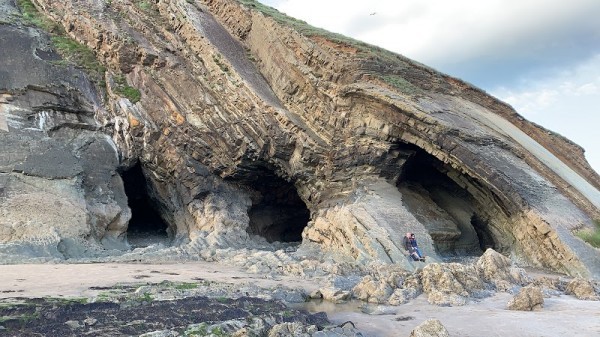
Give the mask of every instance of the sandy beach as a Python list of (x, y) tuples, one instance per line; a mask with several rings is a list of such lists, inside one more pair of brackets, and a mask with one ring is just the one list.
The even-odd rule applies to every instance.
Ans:
[[(492, 297), (460, 307), (441, 307), (428, 304), (424, 294), (406, 304), (399, 306), (382, 306), (354, 301), (344, 304), (335, 304), (327, 302), (309, 302), (301, 306), (311, 311), (325, 311), (332, 322), (339, 324), (350, 320), (368, 337), (408, 336), (413, 328), (430, 317), (440, 320), (452, 336), (513, 336), (525, 337), (542, 336), (600, 336), (600, 302), (579, 300), (571, 296), (557, 296), (545, 299), (544, 310), (533, 312), (506, 311), (506, 304), (512, 295), (505, 293), (498, 293)], [(196, 282), (200, 280), (238, 284), (252, 283), (260, 287), (271, 288), (280, 285), (293, 288), (302, 288), (309, 292), (319, 288), (320, 279), (309, 280), (287, 276), (271, 277), (245, 272), (238, 268), (205, 262), (187, 262), (166, 264), (118, 263), (69, 264), (29, 264), (0, 266), (0, 300), (7, 301), (13, 298), (60, 297), (91, 297), (99, 293), (97, 289), (122, 284), (135, 284), (158, 283), (166, 280), (176, 282)]]

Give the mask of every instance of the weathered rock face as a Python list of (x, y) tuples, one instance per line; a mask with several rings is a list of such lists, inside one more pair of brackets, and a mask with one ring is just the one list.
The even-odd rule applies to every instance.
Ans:
[[(60, 128), (71, 134), (51, 133), (58, 144), (69, 144), (69, 151), (31, 147), (22, 150), (19, 158), (11, 150), (23, 145), (20, 134), (31, 133), (31, 126), (17, 124), (14, 101), (3, 105), (0, 121), (8, 125), (1, 131), (4, 179), (40, 176), (44, 184), (71, 179), (81, 213), (76, 225), (62, 224), (74, 232), (58, 233), (56, 237), (97, 241), (108, 247), (126, 246), (129, 212), (116, 168), (126, 170), (140, 162), (149, 197), (165, 222), (173, 245), (194, 244), (243, 247), (258, 241), (316, 242), (324, 249), (343, 253), (359, 262), (378, 261), (401, 264), (406, 269), (414, 268), (401, 247), (403, 233), (415, 231), (421, 247), (431, 262), (446, 254), (478, 254), (489, 247), (528, 263), (578, 275), (600, 275), (600, 253), (570, 233), (576, 227), (591, 226), (591, 218), (600, 216), (600, 178), (587, 165), (578, 146), (521, 118), (509, 106), (464, 83), (387, 51), (300, 27), (298, 23), (275, 12), (265, 16), (263, 6), (252, 1), (215, 0), (97, 1), (34, 1), (40, 11), (63, 26), (71, 37), (91, 48), (107, 67), (108, 96), (105, 105), (80, 84), (77, 103), (65, 102), (51, 106), (73, 106), (65, 117), (52, 115), (52, 125), (59, 125), (63, 119), (77, 118), (78, 127)], [(39, 172), (39, 156), (60, 158), (65, 173)], [(133, 103), (117, 88), (120, 74), (141, 93), (141, 101)], [(7, 229), (19, 223), (15, 202), (2, 204)], [(22, 78), (1, 86), (12, 97), (36, 79)], [(94, 138), (91, 155), (77, 147), (85, 136)], [(54, 65), (38, 60), (29, 49), (30, 63), (53, 69)], [(55, 220), (39, 221), (39, 228), (58, 228)], [(2, 29), (23, 31), (32, 29), (3, 24)], [(32, 174), (16, 164), (29, 161)], [(53, 84), (62, 77), (49, 75)], [(15, 241), (14, 236), (4, 235), (5, 241)], [(35, 116), (28, 122), (40, 124)], [(31, 96), (35, 90), (22, 91)]]
[(438, 319), (428, 319), (411, 331), (410, 337), (446, 337), (450, 336), (447, 330)]
[(586, 300), (600, 300), (600, 297), (594, 286), (590, 281), (579, 278), (575, 278), (567, 284), (567, 286), (565, 290), (565, 294), (573, 295), (579, 299)]
[(507, 308), (510, 310), (527, 311), (534, 311), (542, 309), (544, 303), (542, 291), (538, 287), (532, 286), (528, 286), (520, 289), (519, 293), (512, 298), (507, 304)]
[[(120, 176), (116, 172), (119, 162), (117, 150), (109, 136), (101, 131), (95, 117), (103, 108), (102, 99), (80, 70), (58, 63), (59, 57), (52, 49), (47, 35), (30, 27), (2, 24), (0, 28), (0, 40), (3, 47), (0, 53), (3, 65), (0, 81), (0, 115), (4, 125), (0, 130), (0, 241), (2, 262), (8, 262), (19, 255), (64, 258), (86, 256), (102, 242), (108, 247), (127, 248), (126, 243), (114, 229), (127, 225), (130, 215)], [(4, 4), (1, 15), (9, 18), (18, 14), (15, 8)]]

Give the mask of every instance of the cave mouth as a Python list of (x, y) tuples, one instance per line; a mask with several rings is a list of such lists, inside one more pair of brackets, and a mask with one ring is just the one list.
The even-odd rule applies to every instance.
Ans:
[(461, 187), (455, 180), (460, 181), (463, 186), (472, 183), (471, 179), (463, 175), (420, 148), (408, 145), (414, 152), (404, 164), (400, 175), (397, 181), (397, 186), (403, 195), (406, 206), (426, 228), (430, 234), (437, 252), (441, 257), (480, 256), (488, 248), (498, 249), (497, 240), (491, 228), (490, 220), (486, 215), (485, 202), (479, 202), (465, 187)]
[(250, 191), (252, 201), (252, 205), (248, 211), (249, 221), (247, 232), (252, 235), (257, 235), (263, 237), (270, 243), (278, 242), (291, 243), (300, 243), (302, 239), (302, 233), (310, 219), (310, 212), (304, 202), (300, 197), (294, 184), (278, 176), (273, 169), (264, 163), (253, 161), (255, 162), (245, 162), (238, 166), (238, 170), (235, 175), (229, 178), (247, 186)]
[(132, 216), (129, 222), (127, 232), (127, 238), (129, 243), (133, 248), (146, 247), (156, 243), (168, 243), (168, 224), (162, 220), (160, 214), (157, 210), (157, 204), (151, 198), (148, 192), (148, 186), (140, 162), (121, 174), (123, 180), (125, 192), (128, 199), (128, 205), (131, 210)]

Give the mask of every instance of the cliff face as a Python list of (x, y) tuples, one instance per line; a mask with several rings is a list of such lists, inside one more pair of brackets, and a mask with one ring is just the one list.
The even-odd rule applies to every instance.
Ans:
[[(44, 33), (19, 22), (0, 25), (2, 39), (15, 39), (15, 48), (0, 50), (2, 60), (12, 60), (2, 86), (0, 160), (1, 236), (4, 247), (30, 245), (29, 235), (45, 242), (42, 255), (55, 249), (66, 257), (100, 255), (105, 247), (126, 249), (130, 214), (121, 176), (140, 163), (148, 197), (166, 224), (172, 246), (249, 247), (262, 241), (317, 242), (323, 250), (340, 252), (362, 262), (377, 260), (411, 267), (400, 246), (405, 232), (415, 232), (425, 253), (433, 259), (452, 254), (476, 254), (489, 247), (531, 264), (574, 274), (600, 274), (599, 252), (571, 234), (573, 229), (592, 225), (591, 218), (600, 216), (600, 177), (586, 164), (580, 147), (523, 119), (510, 107), (475, 88), (398, 55), (305, 26), (250, 0), (63, 1), (35, 0), (36, 9), (64, 28), (69, 37), (92, 49), (106, 70), (107, 97), (103, 98), (79, 71), (40, 57), (38, 50), (55, 57)], [(7, 17), (20, 17), (15, 7), (8, 5)], [(122, 89), (140, 90), (140, 100)], [(61, 221), (65, 211), (76, 213)], [(46, 209), (58, 214), (48, 218)], [(37, 69), (26, 75), (23, 69)]]

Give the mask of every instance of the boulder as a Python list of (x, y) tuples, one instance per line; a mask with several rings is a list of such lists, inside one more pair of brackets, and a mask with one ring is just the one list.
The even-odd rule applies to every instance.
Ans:
[(498, 291), (506, 291), (510, 289), (515, 285), (524, 285), (530, 282), (524, 270), (520, 268), (513, 267), (510, 259), (490, 248), (476, 261), (476, 268), (482, 280), (489, 283), (493, 284)]
[(399, 288), (394, 290), (394, 291), (388, 300), (388, 304), (393, 305), (399, 305), (407, 303), (411, 300), (417, 297), (420, 293), (419, 289), (411, 288), (403, 288), (401, 289)]
[(442, 324), (439, 320), (435, 319), (428, 319), (419, 325), (411, 331), (410, 337), (449, 337), (450, 335), (446, 328)]
[(596, 301), (600, 300), (600, 298), (597, 293), (594, 286), (591, 281), (580, 278), (575, 278), (568, 283), (565, 290), (565, 294), (569, 295), (573, 295), (577, 298), (583, 300), (591, 300)]
[(485, 283), (480, 279), (476, 268), (472, 265), (464, 265), (456, 263), (442, 264), (435, 263), (426, 266), (422, 272), (422, 278), (423, 292), (427, 294), (429, 303), (444, 306), (458, 306), (466, 304), (467, 300), (472, 294), (485, 289)]
[(353, 289), (352, 291), (355, 298), (372, 303), (386, 303), (388, 299), (393, 292), (392, 288), (387, 282), (377, 279), (372, 276), (368, 275), (363, 278)]
[(308, 327), (300, 323), (295, 322), (291, 323), (284, 323), (278, 324), (272, 327), (269, 331), (267, 337), (311, 337), (314, 333), (318, 331), (316, 326), (312, 325)]
[(327, 288), (322, 288), (319, 290), (322, 298), (326, 300), (330, 301), (334, 303), (341, 303), (351, 299), (352, 295), (351, 291), (344, 290), (337, 288), (329, 287), (325, 287)]
[(520, 291), (507, 303), (507, 307), (509, 310), (524, 311), (530, 311), (541, 310), (544, 304), (543, 293), (539, 287), (532, 286), (528, 286), (520, 289)]

